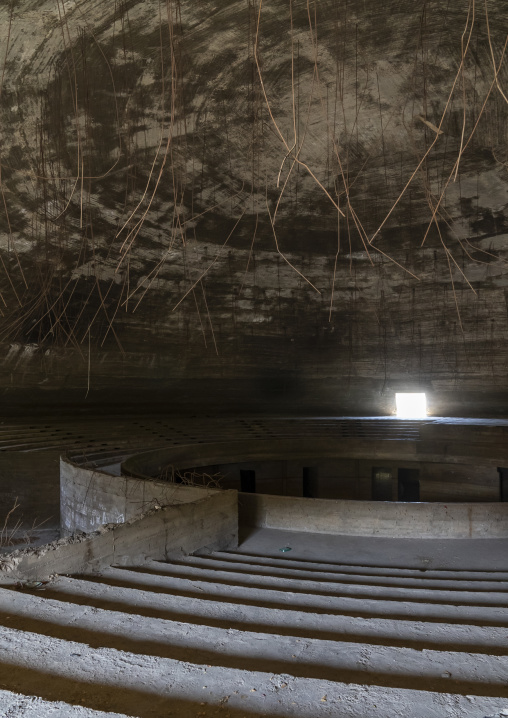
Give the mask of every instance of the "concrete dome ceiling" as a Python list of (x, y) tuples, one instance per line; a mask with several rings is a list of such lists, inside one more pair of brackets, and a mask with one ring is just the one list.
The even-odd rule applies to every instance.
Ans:
[(222, 0), (217, 5), (190, 1), (15, 0), (0, 7), (1, 115), (0, 294), (3, 385), (69, 387), (106, 386), (125, 376), (142, 379), (274, 375), (280, 371), (309, 378), (362, 379), (382, 385), (395, 380), (446, 387), (506, 389), (508, 185), (508, 1), (339, 2), (335, 0)]

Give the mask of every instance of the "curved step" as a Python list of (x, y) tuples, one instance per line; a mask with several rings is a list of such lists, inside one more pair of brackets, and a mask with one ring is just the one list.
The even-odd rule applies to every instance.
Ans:
[(390, 686), (371, 686), (339, 680), (331, 681), (263, 671), (207, 666), (165, 658), (156, 658), (108, 648), (93, 649), (84, 643), (6, 629), (2, 633), (2, 654), (0, 658), (0, 683), (3, 687), (26, 695), (37, 696), (47, 701), (58, 701), (65, 695), (68, 701), (88, 709), (142, 716), (175, 716), (187, 718), (210, 714), (233, 718), (254, 718), (260, 716), (297, 716), (301, 718), (314, 718), (321, 715), (338, 715), (342, 718), (355, 718), (372, 714), (374, 705), (376, 718), (391, 718), (395, 715), (416, 715), (420, 718), (441, 718), (445, 715), (482, 716), (497, 714), (508, 702), (497, 694), (480, 696), (471, 694), (452, 693), (453, 683), (441, 678), (441, 685), (449, 691), (421, 690), (402, 688)]
[(406, 600), (388, 600), (381, 598), (340, 596), (301, 591), (287, 591), (283, 587), (254, 589), (249, 586), (208, 582), (173, 576), (151, 571), (150, 565), (140, 568), (112, 568), (103, 572), (100, 577), (88, 577), (88, 581), (107, 586), (136, 588), (163, 595), (173, 595), (183, 597), (194, 597), (250, 605), (299, 610), (308, 613), (325, 613), (347, 615), (354, 615), (360, 617), (383, 617), (387, 616), (399, 619), (409, 618), (431, 622), (444, 622), (491, 626), (508, 626), (508, 609), (504, 607), (461, 605), (433, 602), (417, 602)]
[[(161, 594), (149, 592), (142, 589), (113, 586), (75, 579), (59, 578), (56, 582), (37, 595), (39, 599), (62, 603), (61, 610), (66, 611), (66, 605), (91, 606), (95, 608), (153, 618), (183, 622), (195, 626), (203, 625), (220, 628), (233, 628), (240, 631), (251, 631), (271, 635), (288, 635), (301, 638), (310, 638), (349, 642), (433, 650), (462, 651), (495, 655), (508, 655), (508, 628), (429, 622), (409, 618), (371, 618), (321, 613), (312, 613), (291, 609), (237, 604), (233, 602), (215, 601), (209, 598)], [(0, 624), (9, 626), (12, 615), (18, 615), (18, 604), (0, 590)]]
[[(310, 638), (302, 639), (284, 635), (277, 636), (201, 625), (199, 630), (187, 623), (121, 614), (103, 609), (67, 604), (64, 617), (59, 603), (33, 595), (11, 596), (17, 602), (11, 617), (11, 627), (1, 627), (0, 634), (13, 642), (15, 633), (48, 638), (53, 641), (69, 640), (87, 645), (94, 649), (119, 651), (166, 660), (220, 667), (237, 670), (282, 673), (301, 678), (360, 683), (366, 685), (418, 689), (423, 681), (428, 689), (440, 692), (479, 695), (496, 695), (508, 699), (508, 657), (462, 652), (454, 652), (363, 644), (356, 644)], [(3, 654), (11, 648), (3, 643)]]
[(126, 714), (114, 713), (95, 710), (78, 705), (72, 705), (61, 700), (49, 701), (37, 697), (24, 695), (11, 691), (0, 689), (0, 706), (2, 710), (2, 715), (6, 718), (122, 718), (128, 718)]
[(290, 554), (285, 554), (278, 556), (270, 556), (250, 554), (236, 550), (234, 551), (219, 551), (211, 553), (198, 552), (194, 555), (204, 558), (215, 558), (232, 564), (243, 563), (256, 566), (292, 567), (313, 572), (336, 573), (366, 576), (422, 578), (445, 579), (475, 581), (508, 581), (508, 571), (494, 570), (489, 571), (449, 569), (403, 568), (387, 566), (323, 562), (292, 558)]
[(277, 576), (256, 575), (237, 571), (228, 571), (184, 564), (159, 561), (147, 561), (141, 569), (131, 569), (132, 571), (139, 570), (145, 573), (149, 571), (166, 577), (193, 579), (209, 583), (250, 587), (257, 589), (272, 588), (289, 591), (340, 596), (379, 598), (395, 601), (400, 600), (431, 603), (508, 607), (508, 593), (496, 592), (483, 592), (468, 590), (444, 590), (419, 588), (389, 587), (364, 584), (351, 584), (338, 581), (323, 581)]
[(508, 581), (492, 581), (477, 579), (473, 581), (466, 579), (438, 579), (430, 577), (383, 576), (355, 574), (304, 569), (291, 566), (267, 565), (261, 565), (238, 561), (233, 562), (224, 560), (214, 554), (203, 556), (187, 556), (182, 559), (171, 559), (171, 565), (190, 566), (227, 572), (240, 572), (258, 576), (291, 578), (330, 583), (369, 585), (388, 587), (436, 589), (455, 591), (493, 592), (504, 593), (508, 594)]

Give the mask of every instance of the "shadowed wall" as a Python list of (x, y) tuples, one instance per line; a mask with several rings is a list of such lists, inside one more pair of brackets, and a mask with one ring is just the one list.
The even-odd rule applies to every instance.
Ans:
[(179, 408), (207, 404), (212, 408), (249, 406), (391, 412), (393, 389), (420, 387), (430, 392), (433, 413), (503, 412), (507, 390), (506, 355), (507, 119), (506, 0), (472, 6), (466, 2), (358, 2), (275, 0), (210, 3), (139, 1), (122, 2), (17, 0), (0, 8), (1, 113), (0, 282), (0, 382), (5, 406), (30, 402), (173, 401)]

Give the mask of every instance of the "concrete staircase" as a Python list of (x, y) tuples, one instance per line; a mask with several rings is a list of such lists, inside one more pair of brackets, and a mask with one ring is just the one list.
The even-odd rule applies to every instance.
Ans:
[(0, 717), (56, 718), (128, 715), (140, 718), (175, 716), (250, 718), (256, 716), (335, 717), (476, 718), (498, 715), (508, 707), (508, 571), (446, 570), (343, 564), (246, 553), (239, 551), (190, 556), (168, 562), (148, 561), (139, 566), (111, 567), (99, 575), (59, 576), (45, 586), (2, 587), (0, 595)]

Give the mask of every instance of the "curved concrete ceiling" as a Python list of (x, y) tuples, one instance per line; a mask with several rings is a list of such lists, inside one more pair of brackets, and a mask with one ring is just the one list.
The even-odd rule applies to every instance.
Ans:
[(0, 7), (1, 143), (0, 298), (4, 385), (86, 386), (91, 376), (102, 387), (124, 376), (143, 378), (265, 376), (284, 372), (309, 378), (362, 379), (381, 385), (394, 381), (445, 388), (506, 389), (508, 146), (507, 0), (479, 3), (372, 1), (345, 3), (328, 0), (224, 0), (218, 4), (175, 1), (18, 0)]

